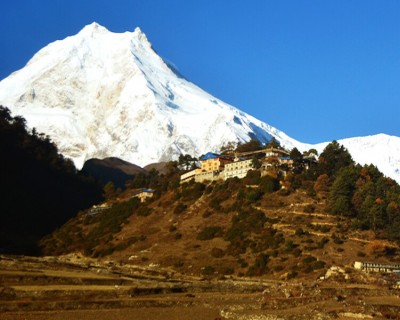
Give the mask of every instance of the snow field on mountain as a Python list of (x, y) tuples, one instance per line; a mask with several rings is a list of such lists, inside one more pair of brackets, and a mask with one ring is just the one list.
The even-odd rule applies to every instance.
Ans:
[[(50, 136), (64, 156), (71, 158), (79, 169), (87, 159), (94, 158), (117, 157), (143, 167), (150, 163), (175, 159), (181, 154), (201, 155), (209, 151), (218, 152), (222, 146), (229, 142), (244, 142), (254, 137), (265, 143), (274, 137), (288, 150), (297, 147), (301, 152), (315, 147), (320, 153), (327, 143), (315, 145), (305, 144), (289, 137), (281, 131), (221, 101), (175, 73), (154, 50), (143, 32), (137, 27), (134, 32), (114, 33), (95, 23), (85, 27), (77, 34), (52, 43), (42, 49), (21, 69), (0, 82), (0, 104), (9, 107), (13, 113), (24, 116), (29, 126)], [(383, 135), (339, 140), (351, 153), (355, 161), (364, 164), (373, 163), (384, 173), (400, 182), (400, 138)]]

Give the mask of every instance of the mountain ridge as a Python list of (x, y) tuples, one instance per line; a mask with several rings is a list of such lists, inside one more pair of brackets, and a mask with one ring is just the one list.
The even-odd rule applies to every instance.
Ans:
[[(288, 136), (283, 132), (220, 100), (186, 79), (173, 67), (155, 52), (145, 34), (137, 27), (134, 32), (114, 33), (95, 22), (86, 26), (75, 35), (53, 42), (36, 53), (26, 66), (0, 82), (0, 103), (10, 108), (13, 113), (24, 116), (29, 126), (49, 135), (57, 145), (61, 153), (72, 159), (77, 167), (81, 168), (86, 160), (93, 158), (105, 158), (114, 156), (142, 167), (150, 163), (175, 159), (181, 154), (201, 155), (209, 151), (217, 151), (227, 142), (246, 142), (253, 138), (266, 142), (274, 137), (287, 149), (298, 148), (301, 152), (315, 147), (320, 153), (328, 142), (314, 145), (300, 142)], [(372, 157), (378, 167), (386, 174), (400, 182), (400, 157), (393, 154), (388, 162), (387, 157)], [(337, 141), (344, 144), (356, 160), (366, 163), (374, 152), (370, 151), (368, 156), (363, 156), (366, 150), (359, 150), (360, 137), (353, 142), (346, 139)], [(367, 137), (376, 144), (363, 143), (371, 150), (381, 150), (378, 139), (389, 140), (381, 135)], [(390, 145), (397, 145), (397, 139), (391, 139)]]
[(102, 185), (106, 185), (108, 182), (112, 182), (116, 188), (120, 188), (124, 189), (127, 181), (133, 179), (136, 175), (140, 174), (149, 174), (146, 170), (140, 167), (130, 163), (114, 157), (110, 157), (103, 159), (97, 159), (95, 158), (87, 160), (82, 168), (81, 172), (88, 175), (96, 178)]

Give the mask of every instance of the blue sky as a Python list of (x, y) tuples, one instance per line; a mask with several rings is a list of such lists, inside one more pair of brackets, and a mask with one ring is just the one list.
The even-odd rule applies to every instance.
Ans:
[(138, 25), (149, 39), (156, 51), (164, 58), (174, 63), (183, 75), (207, 91), (226, 102), (285, 132), (290, 136), (303, 142), (314, 143), (350, 137), (384, 133), (400, 137), (400, 1), (338, 0), (313, 1), (301, 0), (286, 1), (266, 0), (99, 0), (95, 1), (83, 0), (3, 0), (0, 5), (2, 16), (0, 20), (0, 79), (23, 67), (35, 52), (51, 42), (75, 34), (86, 25), (96, 21), (114, 32), (133, 31)]

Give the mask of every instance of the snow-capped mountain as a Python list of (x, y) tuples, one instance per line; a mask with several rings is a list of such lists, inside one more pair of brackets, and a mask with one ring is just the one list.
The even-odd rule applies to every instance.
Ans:
[[(198, 156), (209, 151), (217, 151), (228, 142), (249, 141), (253, 136), (264, 143), (274, 137), (287, 149), (297, 148), (302, 151), (315, 148), (320, 152), (326, 144), (314, 145), (304, 144), (289, 137), (281, 131), (223, 102), (182, 77), (160, 57), (156, 54), (144, 33), (138, 28), (133, 32), (113, 33), (96, 23), (84, 27), (78, 34), (52, 43), (42, 49), (21, 69), (0, 82), (0, 104), (9, 107), (13, 113), (24, 116), (29, 126), (49, 135), (57, 145), (61, 153), (72, 159), (77, 167), (81, 168), (86, 159), (94, 158), (117, 157), (141, 166), (151, 163), (177, 158), (179, 154), (190, 154)], [(399, 166), (400, 162), (400, 138), (378, 135), (371, 137), (348, 139), (339, 142), (345, 145), (352, 154), (354, 159), (361, 163), (373, 163), (384, 173), (400, 182)]]
[(219, 150), (222, 145), (230, 141), (248, 141), (253, 135), (262, 141), (270, 140), (273, 135), (286, 146), (293, 147), (299, 143), (278, 130), (223, 102), (176, 74), (153, 50), (144, 33), (138, 28), (133, 32), (113, 33), (98, 24), (94, 23), (85, 27), (76, 35), (50, 44), (38, 52), (25, 67), (0, 82), (0, 103), (10, 108), (14, 114), (21, 114), (27, 119), (28, 125), (48, 134), (65, 156), (72, 158), (79, 169), (88, 158), (115, 156), (142, 166), (150, 163), (173, 158), (182, 153), (199, 155), (210, 150)]

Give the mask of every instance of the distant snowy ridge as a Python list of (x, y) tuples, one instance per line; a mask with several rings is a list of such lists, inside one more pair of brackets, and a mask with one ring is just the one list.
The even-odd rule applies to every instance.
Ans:
[[(358, 137), (336, 140), (347, 149), (351, 154), (354, 161), (362, 165), (374, 164), (384, 174), (400, 183), (400, 137), (383, 134), (379, 134), (363, 137)], [(328, 143), (315, 144), (315, 148), (321, 153)]]
[[(144, 33), (137, 27), (134, 32), (114, 33), (95, 23), (85, 27), (77, 34), (52, 43), (42, 49), (21, 69), (0, 82), (0, 104), (9, 107), (13, 113), (24, 116), (29, 126), (49, 135), (57, 145), (61, 153), (72, 159), (77, 167), (81, 168), (86, 160), (93, 158), (117, 157), (141, 166), (156, 162), (175, 159), (181, 154), (201, 155), (209, 151), (217, 151), (228, 142), (245, 142), (254, 137), (265, 143), (274, 137), (288, 150), (296, 147), (301, 151), (315, 148), (322, 152), (324, 144), (314, 145), (304, 144), (289, 137), (281, 131), (219, 100), (184, 78), (172, 67), (156, 54)], [(384, 173), (400, 182), (399, 163), (399, 138), (380, 135), (369, 137), (340, 140), (352, 154), (356, 162), (365, 163), (373, 162)], [(375, 152), (385, 151), (384, 155), (377, 156)], [(387, 149), (381, 149), (381, 144), (387, 144)]]

